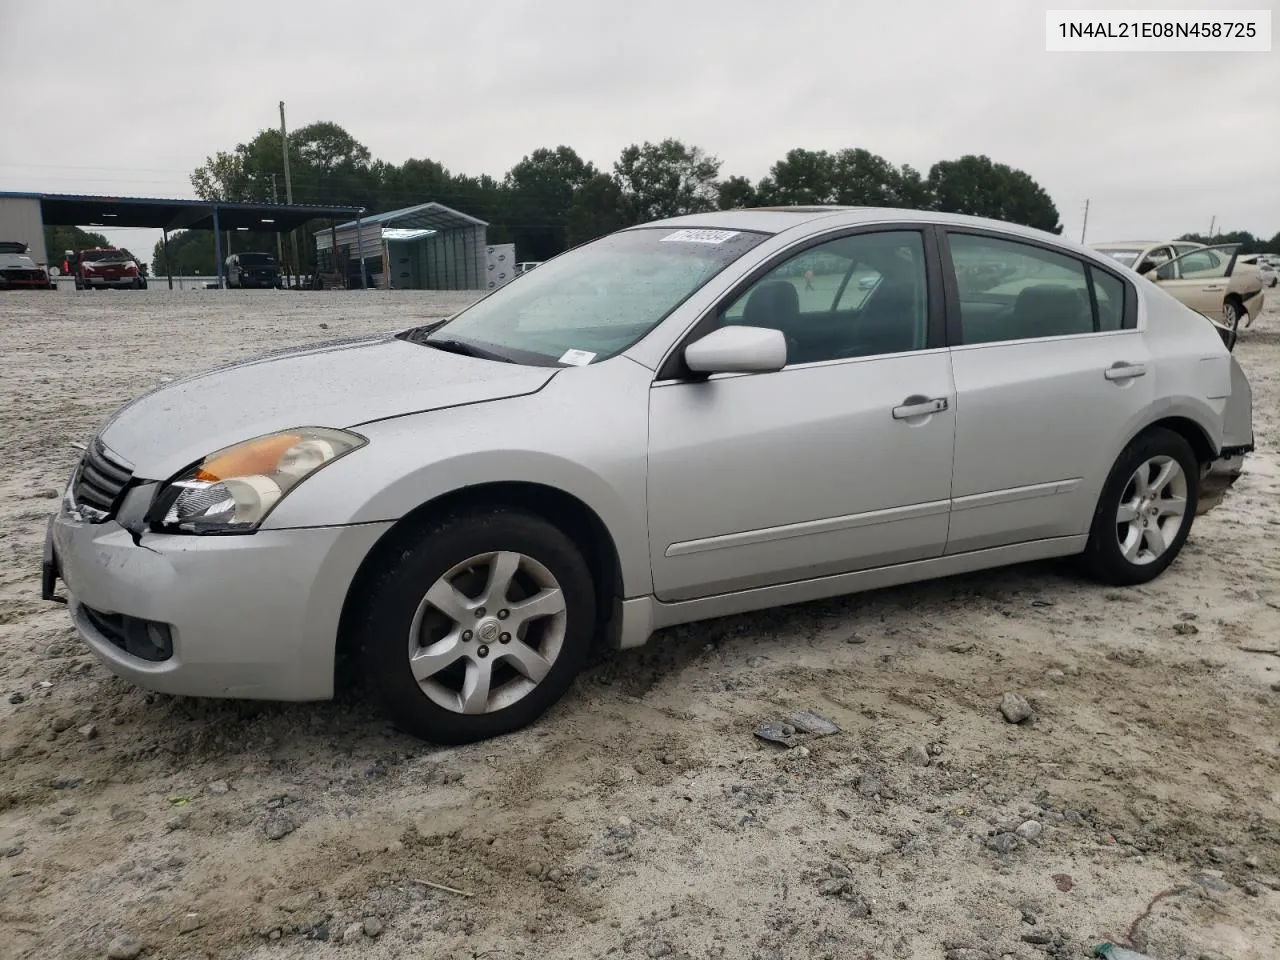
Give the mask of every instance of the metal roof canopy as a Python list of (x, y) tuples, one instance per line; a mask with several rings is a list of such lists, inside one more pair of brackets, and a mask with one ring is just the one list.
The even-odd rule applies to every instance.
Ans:
[(0, 192), (0, 197), (27, 198), (40, 200), (44, 224), (52, 226), (140, 227), (166, 230), (193, 229), (248, 230), (283, 233), (296, 229), (311, 220), (358, 216), (364, 212), (362, 207), (289, 204), (261, 204), (198, 200)]
[[(403, 229), (427, 230), (440, 232), (474, 226), (489, 226), (486, 222), (436, 202), (428, 202), (421, 204), (365, 217), (360, 220), (360, 226), (367, 227), (372, 225)], [(338, 226), (338, 230), (354, 229), (357, 225), (355, 220)]]

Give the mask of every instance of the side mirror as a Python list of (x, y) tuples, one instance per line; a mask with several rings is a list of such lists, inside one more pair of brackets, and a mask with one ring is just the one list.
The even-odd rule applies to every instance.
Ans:
[(715, 330), (685, 348), (684, 357), (687, 366), (695, 372), (708, 374), (770, 372), (782, 369), (787, 364), (787, 344), (783, 333), (777, 329), (735, 325), (730, 325)]

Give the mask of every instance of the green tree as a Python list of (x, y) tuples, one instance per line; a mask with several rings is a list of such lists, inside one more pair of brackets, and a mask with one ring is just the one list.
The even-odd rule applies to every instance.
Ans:
[(773, 165), (768, 175), (760, 181), (757, 192), (761, 202), (773, 205), (816, 205), (834, 202), (835, 190), (835, 158), (826, 151), (812, 151), (801, 148), (789, 150), (784, 158)]
[(656, 144), (631, 145), (624, 149), (614, 168), (628, 211), (630, 221), (636, 223), (716, 209), (718, 199), (717, 181), (721, 162), (698, 147), (688, 146), (677, 140), (668, 138)]
[(919, 172), (908, 166), (896, 167), (884, 158), (861, 148), (849, 148), (834, 153), (794, 148), (772, 167), (769, 175), (761, 182), (759, 193), (767, 202), (782, 205), (822, 205), (826, 204), (920, 208), (930, 206), (929, 190)]
[(61, 268), (66, 250), (76, 251), (96, 247), (107, 247), (112, 246), (104, 235), (94, 232), (87, 232), (78, 227), (70, 226), (45, 226), (44, 231), (45, 247), (50, 264)]
[(1062, 229), (1057, 209), (1046, 192), (1025, 172), (994, 162), (987, 156), (966, 155), (957, 160), (936, 162), (929, 172), (927, 181), (935, 207), (939, 211), (985, 217), (1024, 225), (1054, 233), (1061, 233)]
[(599, 172), (576, 191), (571, 205), (569, 221), (569, 246), (576, 246), (619, 229), (630, 223), (621, 186), (613, 176)]
[(1240, 244), (1239, 254), (1248, 254), (1262, 252), (1268, 252), (1268, 244), (1247, 231), (1235, 231), (1211, 236), (1192, 233), (1184, 234), (1177, 239), (1209, 245), (1218, 245), (1236, 243)]
[(506, 216), (519, 259), (541, 261), (561, 253), (569, 244), (569, 226), (575, 193), (598, 172), (593, 165), (582, 160), (572, 148), (563, 145), (553, 149), (541, 148), (526, 156), (509, 171), (504, 179)]
[(756, 190), (749, 179), (741, 176), (732, 176), (718, 185), (718, 209), (725, 210), (752, 207), (758, 205), (758, 200)]

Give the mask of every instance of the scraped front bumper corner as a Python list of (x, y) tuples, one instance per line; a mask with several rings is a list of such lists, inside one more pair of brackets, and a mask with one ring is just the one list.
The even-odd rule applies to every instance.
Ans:
[(1253, 451), (1255, 445), (1251, 442), (1246, 445), (1223, 448), (1220, 457), (1207, 465), (1201, 477), (1197, 508), (1197, 515), (1202, 515), (1221, 503), (1227, 492), (1242, 475), (1246, 455)]

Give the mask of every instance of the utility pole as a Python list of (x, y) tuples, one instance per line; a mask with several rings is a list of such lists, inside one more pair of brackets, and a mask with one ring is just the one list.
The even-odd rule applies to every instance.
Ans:
[(1086, 199), (1084, 203), (1083, 221), (1082, 225), (1081, 240), (1081, 244), (1083, 245), (1085, 241), (1089, 208), (1089, 199)]
[(1211, 223), (1208, 236), (1211, 240), (1214, 235), (1214, 230), (1216, 223), (1216, 214), (1211, 219)]
[[(285, 111), (285, 101), (279, 101), (279, 108), (286, 196), (286, 201), (289, 205), (293, 203)], [(292, 255), (294, 277), (296, 284), (299, 272), (299, 265), (298, 248), (295, 231), (290, 230), (290, 243)]]
[[(275, 231), (277, 250), (277, 264), (284, 265), (282, 245), (282, 236), (278, 229)], [(271, 176), (272, 182), (272, 203), (277, 205), (278, 201), (276, 174), (273, 172)]]

